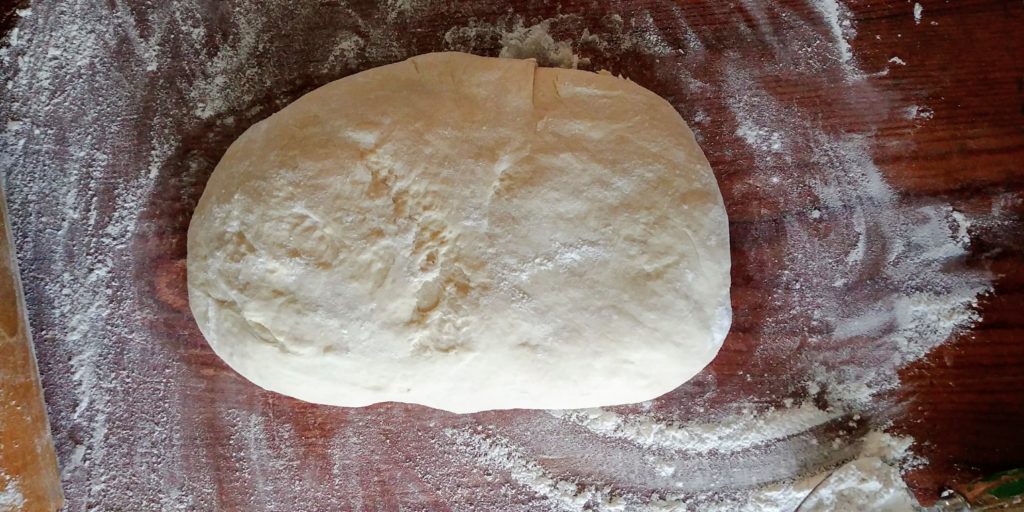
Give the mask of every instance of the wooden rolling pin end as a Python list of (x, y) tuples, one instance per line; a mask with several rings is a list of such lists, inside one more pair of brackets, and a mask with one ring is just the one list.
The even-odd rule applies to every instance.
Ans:
[(0, 512), (52, 512), (62, 507), (63, 497), (54, 447), (49, 428), (38, 371), (27, 320), (3, 193), (0, 188)]

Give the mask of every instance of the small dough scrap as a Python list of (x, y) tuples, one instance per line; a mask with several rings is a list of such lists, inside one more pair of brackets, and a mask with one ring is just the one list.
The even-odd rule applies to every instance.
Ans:
[(261, 387), (311, 402), (358, 407), (384, 401), (411, 402), (460, 413), (507, 408), (579, 408), (638, 402), (665, 394), (700, 372), (717, 353), (731, 323), (728, 221), (716, 180), (690, 129), (667, 101), (628, 80), (576, 70), (538, 68), (534, 61), (488, 58), (456, 53), (433, 53), (367, 71), (324, 85), (247, 130), (228, 150), (212, 174), (192, 219), (188, 235), (188, 287), (191, 310), (210, 347), (232, 368)]

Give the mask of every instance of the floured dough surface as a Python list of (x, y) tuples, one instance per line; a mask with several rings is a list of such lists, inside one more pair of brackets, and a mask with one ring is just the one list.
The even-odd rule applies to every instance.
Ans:
[(534, 62), (438, 52), (366, 71), (323, 86), (247, 130), (228, 150), (210, 178), (188, 232), (188, 285), (191, 308), (208, 343), (233, 369), (264, 388), (312, 402), (356, 407), (382, 401), (412, 402), (457, 412), (512, 408), (575, 408), (638, 402), (666, 393), (701, 371), (715, 356), (730, 325), (728, 227), (722, 198), (709, 165), (685, 123), (665, 100), (627, 80), (575, 70), (537, 68)]

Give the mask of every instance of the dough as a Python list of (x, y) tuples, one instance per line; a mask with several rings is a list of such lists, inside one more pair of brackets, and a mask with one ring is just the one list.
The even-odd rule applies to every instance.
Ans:
[(576, 408), (638, 402), (666, 393), (701, 371), (715, 356), (730, 326), (728, 228), (723, 202), (710, 166), (686, 124), (666, 101), (628, 80), (576, 70), (537, 68), (536, 62), (437, 52), (367, 71), (324, 85), (246, 131), (227, 151), (209, 180), (187, 233), (189, 302), (200, 329), (215, 352), (243, 376), (262, 387), (311, 402), (357, 407), (383, 401), (411, 402), (456, 412), (514, 408)]

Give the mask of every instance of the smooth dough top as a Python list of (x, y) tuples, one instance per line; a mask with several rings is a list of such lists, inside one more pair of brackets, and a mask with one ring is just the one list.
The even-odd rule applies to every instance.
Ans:
[(240, 374), (264, 388), (312, 402), (356, 407), (382, 401), (412, 402), (457, 412), (513, 408), (580, 408), (646, 401), (673, 389), (703, 369), (716, 354), (730, 326), (728, 225), (722, 198), (708, 162), (684, 121), (664, 99), (626, 79), (576, 70), (538, 68), (534, 61), (488, 58), (456, 53), (435, 53), (366, 71), (325, 85), (247, 130), (228, 150), (212, 174), (192, 219), (188, 234), (188, 286), (191, 309), (212, 349)]

